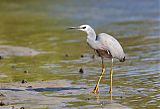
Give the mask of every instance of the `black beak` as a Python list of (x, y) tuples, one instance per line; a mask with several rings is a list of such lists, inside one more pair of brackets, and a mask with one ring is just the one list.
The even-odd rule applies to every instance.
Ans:
[(77, 29), (77, 30), (81, 28), (79, 27), (68, 27), (70, 28), (66, 28), (70, 30), (71, 29)]

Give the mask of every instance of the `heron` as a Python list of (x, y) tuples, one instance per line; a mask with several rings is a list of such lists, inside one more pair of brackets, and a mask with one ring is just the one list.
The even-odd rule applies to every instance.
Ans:
[(83, 31), (87, 33), (87, 43), (96, 53), (100, 58), (101, 56), (102, 68), (101, 75), (100, 75), (96, 85), (93, 91), (91, 91), (95, 94), (98, 94), (99, 92), (99, 86), (101, 79), (103, 76), (105, 72), (104, 59), (109, 58), (111, 60), (110, 73), (110, 86), (109, 93), (112, 93), (112, 83), (113, 67), (113, 59), (117, 59), (121, 62), (124, 62), (125, 60), (125, 54), (123, 49), (120, 43), (112, 36), (108, 34), (104, 33), (96, 34), (96, 33), (92, 27), (88, 25), (80, 25), (82, 26), (74, 27), (69, 27), (69, 29), (72, 29), (79, 30)]

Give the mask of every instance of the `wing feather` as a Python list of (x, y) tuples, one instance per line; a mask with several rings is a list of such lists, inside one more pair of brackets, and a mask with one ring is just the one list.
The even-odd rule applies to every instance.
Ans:
[(106, 50), (107, 50), (111, 53), (112, 57), (119, 59), (123, 59), (125, 56), (123, 49), (119, 42), (113, 37), (112, 36), (105, 33), (102, 33), (98, 35), (97, 42), (97, 49)]

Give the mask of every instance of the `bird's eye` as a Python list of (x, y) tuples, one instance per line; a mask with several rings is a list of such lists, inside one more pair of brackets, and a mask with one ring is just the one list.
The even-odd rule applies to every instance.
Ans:
[(82, 29), (85, 29), (87, 27), (82, 27)]

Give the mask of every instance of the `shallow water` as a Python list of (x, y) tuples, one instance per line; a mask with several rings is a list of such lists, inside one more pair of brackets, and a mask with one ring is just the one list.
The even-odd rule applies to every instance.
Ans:
[[(24, 79), (28, 81), (28, 82), (40, 80), (65, 80), (69, 81), (77, 88), (85, 87), (87, 90), (83, 89), (73, 94), (60, 94), (59, 91), (53, 91), (44, 90), (46, 93), (57, 94), (59, 98), (73, 98), (73, 101), (65, 102), (65, 106), (75, 108), (97, 108), (96, 97), (90, 94), (92, 87), (93, 89), (101, 70), (101, 63), (99, 57), (92, 58), (94, 52), (86, 45), (86, 34), (81, 32), (73, 31), (67, 31), (66, 28), (70, 26), (77, 26), (81, 24), (89, 24), (95, 28), (97, 33), (102, 32), (106, 32), (112, 35), (120, 41), (126, 53), (127, 57), (126, 62), (122, 63), (115, 61), (114, 64), (113, 91), (113, 101), (128, 108), (132, 108), (136, 109), (143, 108), (153, 109), (160, 108), (159, 102), (160, 98), (159, 88), (160, 84), (160, 70), (159, 66), (160, 54), (159, 42), (160, 42), (159, 36), (160, 22), (158, 8), (158, 0), (143, 0), (139, 1), (137, 0), (131, 1), (127, 0), (119, 1), (114, 0), (110, 1), (103, 0), (99, 1), (95, 0), (82, 1), (74, 0), (65, 1), (63, 0), (59, 1), (45, 0), (33, 0), (25, 1), (15, 0), (17, 1), (2, 0), (0, 3), (0, 46), (8, 45), (11, 46), (28, 47), (41, 53), (33, 56), (25, 55), (21, 56), (12, 54), (11, 56), (7, 55), (2, 57), (0, 67), (0, 82), (19, 82)], [(100, 86), (100, 104), (107, 106), (109, 98), (108, 90), (109, 88), (109, 71), (110, 61), (106, 59), (106, 72)], [(79, 74), (78, 70), (82, 67), (84, 70), (84, 74)], [(11, 52), (6, 50), (9, 54)], [(89, 98), (90, 100), (85, 100)], [(58, 105), (62, 107), (64, 106)]]

